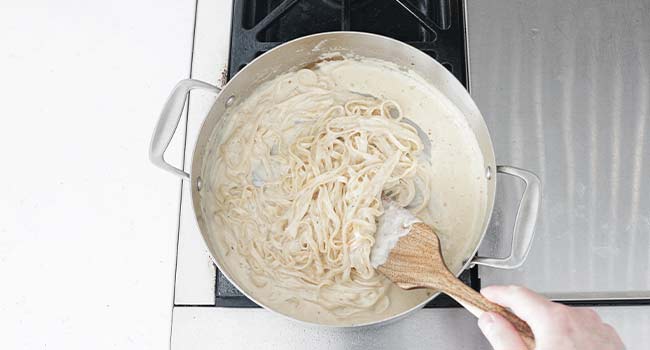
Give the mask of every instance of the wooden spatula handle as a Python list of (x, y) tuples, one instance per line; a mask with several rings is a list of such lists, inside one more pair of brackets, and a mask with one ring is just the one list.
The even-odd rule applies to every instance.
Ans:
[(387, 260), (378, 267), (379, 271), (403, 289), (428, 288), (440, 291), (452, 297), (479, 318), (483, 312), (495, 312), (506, 318), (516, 329), (529, 349), (534, 349), (535, 345), (534, 336), (528, 324), (501, 306), (493, 303), (465, 284), (450, 272), (443, 259), (440, 242), (436, 233), (427, 225), (423, 223), (416, 223), (411, 226), (410, 232), (399, 239), (398, 243), (393, 247)]
[[(453, 298), (477, 317), (481, 316), (483, 312), (493, 312), (502, 316), (510, 322), (515, 328), (528, 348), (535, 349), (535, 340), (531, 329), (527, 323), (505, 308), (488, 300), (488, 299), (453, 276), (447, 282), (441, 291)], [(436, 287), (441, 287), (438, 283)]]

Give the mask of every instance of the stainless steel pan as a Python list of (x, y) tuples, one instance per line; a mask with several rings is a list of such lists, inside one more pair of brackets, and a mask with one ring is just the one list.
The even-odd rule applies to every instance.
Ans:
[[(480, 112), (465, 88), (438, 62), (411, 46), (383, 36), (357, 32), (332, 32), (303, 37), (281, 45), (259, 57), (244, 68), (222, 89), (200, 81), (189, 79), (179, 82), (166, 102), (153, 135), (150, 150), (150, 159), (156, 165), (190, 182), (194, 212), (204, 240), (214, 262), (227, 278), (238, 288), (237, 277), (228, 272), (213, 238), (219, 232), (210, 232), (203, 215), (200, 191), (202, 183), (201, 172), (206, 156), (208, 141), (214, 129), (230, 107), (242, 99), (259, 84), (277, 75), (314, 63), (325, 53), (349, 54), (389, 61), (416, 71), (449, 98), (463, 113), (473, 131), (483, 155), (488, 194), (487, 205), (481, 229), (469, 235), (471, 242), (462, 257), (463, 264), (452, 271), (457, 275), (475, 264), (504, 269), (513, 269), (523, 265), (532, 242), (541, 196), (540, 180), (531, 172), (507, 166), (496, 166), (494, 152), (488, 129)], [(497, 178), (496, 173), (508, 174), (520, 178), (526, 185), (519, 207), (514, 227), (511, 254), (506, 258), (475, 257), (485, 233), (493, 210)], [(203, 122), (193, 153), (190, 174), (166, 162), (163, 157), (180, 119), (187, 95), (192, 89), (202, 89), (212, 91), (218, 95), (213, 106)], [(433, 294), (431, 298), (416, 307), (397, 315), (369, 323), (374, 324), (398, 318), (417, 309), (439, 294)], [(268, 309), (273, 309), (258, 300), (255, 296), (242, 290), (247, 297)]]

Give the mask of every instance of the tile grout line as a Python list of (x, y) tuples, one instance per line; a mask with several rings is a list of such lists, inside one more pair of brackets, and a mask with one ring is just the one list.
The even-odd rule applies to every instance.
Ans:
[[(172, 296), (170, 324), (169, 329), (169, 349), (171, 350), (172, 344), (172, 339), (174, 315), (176, 288), (176, 282), (178, 266), (178, 256), (179, 248), (181, 219), (183, 196), (183, 187), (185, 186), (185, 182), (181, 180), (180, 192), (178, 208), (178, 214), (175, 256), (175, 260), (173, 276)], [(185, 120), (181, 164), (185, 171), (185, 165), (187, 142), (187, 132), (189, 121), (190, 94), (188, 93), (185, 112)], [(196, 34), (196, 29), (198, 9), (198, 0), (195, 0), (194, 13), (194, 20), (192, 34), (192, 43), (190, 56), (189, 75), (188, 79), (192, 77), (194, 54), (194, 50)]]

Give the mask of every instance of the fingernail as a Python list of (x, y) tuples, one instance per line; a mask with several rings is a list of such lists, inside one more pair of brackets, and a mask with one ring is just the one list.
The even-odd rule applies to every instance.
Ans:
[(495, 318), (492, 314), (488, 312), (489, 313), (485, 313), (479, 318), (478, 323), (479, 328), (485, 333), (490, 333), (492, 329), (495, 322)]

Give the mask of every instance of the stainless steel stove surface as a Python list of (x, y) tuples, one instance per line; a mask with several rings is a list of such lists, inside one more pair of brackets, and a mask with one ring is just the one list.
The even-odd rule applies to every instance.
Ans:
[[(603, 318), (617, 328), (630, 349), (645, 348), (650, 341), (650, 275), (650, 148), (650, 4), (643, 0), (620, 3), (586, 0), (534, 2), (489, 1), (394, 1), (334, 0), (242, 1), (198, 0), (191, 77), (221, 85), (246, 62), (283, 41), (316, 31), (361, 30), (392, 36), (416, 46), (440, 61), (450, 62), (453, 73), (466, 84), (482, 112), (491, 132), (498, 162), (527, 168), (541, 176), (544, 191), (541, 214), (529, 258), (520, 269), (509, 271), (479, 268), (478, 276), (482, 285), (509, 283), (525, 285), (559, 301), (594, 306)], [(183, 186), (182, 192), (172, 334), (172, 348), (240, 347), (335, 348), (489, 348), (469, 314), (458, 308), (431, 308), (383, 328), (348, 331), (307, 328), (260, 309), (219, 308), (220, 296), (246, 301), (235, 295), (219, 295), (215, 270), (208, 257), (195, 222), (187, 188)], [(496, 257), (507, 251), (519, 195), (517, 182), (500, 177), (496, 205), (487, 237), (478, 253)], [(215, 97), (192, 92), (185, 127), (177, 131), (186, 135), (185, 167), (189, 169), (190, 153), (201, 123)], [(453, 61), (454, 53), (440, 50), (443, 44), (467, 51), (467, 60)], [(448, 45), (447, 33), (457, 29), (466, 41), (462, 46)], [(311, 6), (319, 10), (319, 20), (310, 21), (300, 16), (301, 11)], [(243, 47), (231, 46), (231, 37), (248, 36)], [(292, 13), (310, 26), (286, 23)], [(458, 63), (469, 64), (460, 70), (467, 76), (459, 75)]]
[[(523, 284), (557, 299), (580, 300), (636, 299), (647, 304), (650, 299), (650, 69), (650, 6), (647, 1), (628, 1), (623, 8), (601, 1), (542, 2), (514, 6), (498, 1), (486, 6), (477, 6), (468, 14), (472, 94), (485, 118), (492, 135), (498, 162), (512, 164), (534, 171), (540, 176), (543, 186), (542, 214), (537, 224), (535, 240), (526, 264), (517, 270), (508, 272), (480, 269), (479, 273), (485, 285), (509, 283)], [(500, 193), (497, 197), (492, 229), (480, 253), (492, 255), (502, 248), (495, 245), (497, 233), (512, 222), (517, 198)], [(507, 11), (515, 11), (518, 16), (503, 16)], [(510, 184), (501, 181), (501, 189)]]

